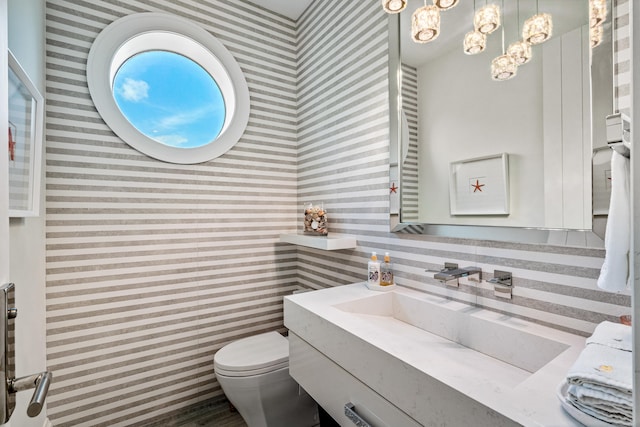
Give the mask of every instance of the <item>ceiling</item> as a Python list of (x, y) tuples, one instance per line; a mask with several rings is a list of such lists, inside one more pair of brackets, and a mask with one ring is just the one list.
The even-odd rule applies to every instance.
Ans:
[(313, 0), (249, 0), (249, 1), (272, 11), (284, 15), (296, 21), (302, 13), (310, 4)]

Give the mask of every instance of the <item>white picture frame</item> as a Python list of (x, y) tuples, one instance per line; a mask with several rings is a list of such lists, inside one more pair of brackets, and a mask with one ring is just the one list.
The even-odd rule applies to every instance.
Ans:
[(509, 215), (510, 211), (508, 153), (500, 154), (457, 161), (450, 163), (450, 177), (449, 181), (450, 199), (450, 212), (451, 216), (466, 215)]
[(8, 149), (9, 163), (9, 217), (32, 217), (40, 215), (40, 190), (44, 116), (44, 99), (10, 50), (8, 54), (9, 72), (8, 92), (9, 110), (9, 145)]

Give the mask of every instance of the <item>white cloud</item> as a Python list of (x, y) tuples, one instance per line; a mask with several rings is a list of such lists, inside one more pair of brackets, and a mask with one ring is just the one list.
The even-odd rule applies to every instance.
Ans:
[(178, 147), (186, 144), (189, 142), (188, 139), (180, 135), (164, 135), (160, 136), (155, 136), (154, 139), (164, 144), (169, 146)]
[(164, 129), (170, 129), (188, 124), (195, 123), (211, 111), (211, 107), (208, 106), (198, 109), (179, 113), (169, 116), (163, 118), (158, 121), (157, 126)]
[(150, 87), (148, 83), (143, 80), (136, 80), (129, 78), (125, 78), (124, 82), (119, 89), (119, 93), (128, 101), (134, 102), (138, 102), (147, 98), (148, 98), (148, 92)]

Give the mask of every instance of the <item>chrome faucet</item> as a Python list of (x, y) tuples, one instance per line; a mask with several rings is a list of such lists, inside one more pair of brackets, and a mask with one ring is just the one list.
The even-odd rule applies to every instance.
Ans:
[(458, 287), (459, 283), (458, 279), (462, 277), (469, 277), (469, 280), (479, 282), (481, 281), (482, 270), (478, 267), (474, 267), (458, 268), (458, 265), (453, 263), (445, 263), (445, 268), (434, 275), (434, 278), (444, 283), (448, 286)]

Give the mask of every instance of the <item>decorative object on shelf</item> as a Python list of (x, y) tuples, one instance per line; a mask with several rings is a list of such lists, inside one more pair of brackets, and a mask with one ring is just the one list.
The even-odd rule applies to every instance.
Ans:
[(313, 203), (306, 203), (304, 210), (304, 222), (303, 232), (324, 236), (328, 235), (328, 226), (327, 213), (322, 204), (318, 205), (314, 205)]
[(9, 217), (30, 217), (39, 215), (41, 164), (43, 140), (44, 106), (44, 99), (12, 53), (8, 51), (8, 69), (8, 135), (9, 139), (8, 154), (9, 160), (8, 181), (9, 193)]
[(385, 12), (393, 14), (398, 13), (402, 11), (406, 8), (408, 0), (382, 0), (382, 6)]
[(474, 29), (484, 34), (490, 34), (500, 27), (501, 23), (500, 14), (500, 7), (496, 4), (492, 3), (484, 6), (474, 13)]
[(425, 5), (414, 12), (412, 16), (412, 40), (418, 43), (426, 43), (434, 40), (438, 37), (440, 30), (440, 11), (437, 6), (431, 5), (427, 6), (425, 1)]

